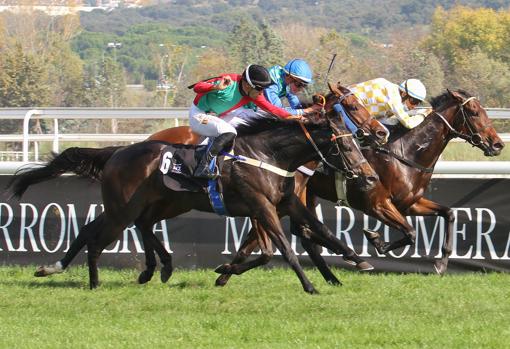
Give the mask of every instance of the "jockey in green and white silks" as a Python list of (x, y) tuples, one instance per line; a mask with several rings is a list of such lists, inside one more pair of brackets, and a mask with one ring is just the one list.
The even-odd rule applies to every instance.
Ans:
[(214, 139), (207, 152), (198, 165), (194, 175), (201, 178), (214, 178), (218, 175), (209, 169), (209, 162), (222, 150), (232, 145), (237, 134), (235, 124), (256, 115), (243, 113), (245, 105), (252, 103), (267, 112), (282, 118), (301, 118), (292, 115), (287, 111), (271, 104), (263, 97), (262, 90), (270, 85), (272, 81), (266, 68), (259, 65), (249, 65), (242, 74), (223, 74), (218, 77), (199, 82), (193, 85), (193, 91), (197, 94), (190, 108), (189, 115), (189, 121), (192, 131)]

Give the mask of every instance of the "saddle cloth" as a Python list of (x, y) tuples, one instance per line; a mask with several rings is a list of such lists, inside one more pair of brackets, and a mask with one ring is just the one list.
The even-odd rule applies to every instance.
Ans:
[(163, 181), (165, 185), (170, 189), (177, 191), (206, 192), (207, 179), (197, 178), (193, 177), (194, 171), (200, 159), (204, 154), (206, 150), (206, 146), (200, 146), (175, 144), (166, 146), (161, 153), (159, 165), (160, 172), (164, 174)]
[[(160, 157), (159, 166), (159, 170), (163, 175), (163, 182), (166, 187), (174, 191), (182, 191), (206, 193), (208, 194), (213, 208), (216, 213), (222, 215), (228, 215), (223, 201), (222, 189), (220, 177), (216, 180), (210, 180), (203, 178), (195, 178), (193, 174), (201, 158), (205, 153), (207, 149), (207, 145), (192, 145), (172, 144), (163, 148)], [(217, 165), (220, 170), (223, 163), (224, 156), (219, 156), (211, 162), (210, 167), (214, 169)]]

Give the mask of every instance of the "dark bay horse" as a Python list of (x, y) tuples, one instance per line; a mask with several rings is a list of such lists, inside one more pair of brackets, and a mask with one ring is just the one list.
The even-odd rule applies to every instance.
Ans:
[[(83, 165), (82, 174), (96, 174), (100, 172), (105, 212), (81, 229), (80, 235), (84, 234), (88, 250), (89, 277), (91, 289), (98, 286), (97, 261), (103, 249), (117, 238), (128, 224), (134, 221), (141, 230), (146, 243), (144, 232), (150, 231), (148, 235), (153, 236), (151, 228), (155, 222), (165, 218), (171, 218), (193, 209), (213, 212), (207, 195), (200, 193), (176, 192), (166, 188), (162, 182), (162, 175), (158, 169), (160, 153), (167, 143), (154, 141), (147, 141), (128, 146), (116, 151), (107, 161), (101, 155), (97, 158), (102, 171), (91, 164), (86, 165), (80, 161), (81, 151), (71, 153), (72, 160)], [(315, 289), (303, 272), (282, 231), (278, 216), (289, 215), (295, 220), (312, 228), (309, 235), (311, 240), (339, 253), (344, 252), (342, 243), (306, 209), (293, 193), (294, 179), (280, 176), (274, 173), (236, 161), (226, 161), (222, 171), (225, 203), (230, 215), (250, 217), (280, 250), (298, 276), (306, 292), (313, 293)], [(342, 123), (340, 119), (326, 116), (327, 119), (309, 124), (309, 133), (316, 146), (312, 147), (298, 124), (294, 121), (276, 120), (267, 118), (256, 120), (254, 125), (240, 129), (234, 150), (236, 154), (255, 158), (291, 172), (305, 162), (322, 157), (317, 151), (350, 154), (342, 157), (348, 167), (366, 178), (378, 178), (355, 146), (351, 137), (342, 137)], [(27, 183), (22, 177), (15, 178), (13, 192), (17, 195), (23, 193)], [(124, 178), (134, 179), (135, 186)], [(64, 161), (60, 156), (54, 160)], [(370, 186), (375, 181), (369, 180)], [(42, 180), (40, 176), (35, 182)], [(88, 153), (82, 158), (87, 159)]]
[[(21, 196), (30, 185), (56, 177), (65, 172), (74, 172), (78, 174), (108, 180), (109, 174), (101, 172), (115, 151), (120, 151), (125, 147), (109, 147), (101, 149), (73, 148), (66, 150), (45, 167), (26, 172), (17, 176), (13, 182), (13, 191), (16, 196)], [(370, 118), (370, 114), (359, 104), (358, 100), (343, 87), (339, 84), (323, 101), (325, 112), (331, 114), (332, 105), (340, 98), (343, 106), (354, 123), (361, 127), (367, 135), (377, 141), (385, 139), (387, 135), (384, 127), (377, 121)], [(155, 248), (162, 262), (161, 278), (164, 283), (170, 277), (172, 270), (171, 257), (152, 233), (151, 227), (141, 226), (135, 221), (142, 234), (143, 242), (145, 247), (147, 269), (142, 272), (138, 279), (140, 283), (145, 283), (152, 278), (156, 265), (153, 248)], [(112, 178), (113, 185), (107, 188), (111, 191), (116, 192), (116, 196), (121, 200), (127, 201), (139, 184), (147, 177), (148, 173), (143, 174), (126, 171), (122, 173), (113, 173), (115, 182)], [(44, 276), (63, 271), (81, 249), (85, 246), (87, 239), (87, 234), (91, 231), (90, 226), (85, 226), (71, 246), (64, 258), (53, 265), (39, 267), (35, 274), (37, 276)], [(201, 138), (186, 127), (178, 127), (164, 130), (153, 135), (148, 139), (184, 144), (197, 144)], [(347, 259), (349, 255), (354, 256), (352, 260), (361, 269), (371, 269), (370, 265), (354, 255), (352, 251), (344, 244), (345, 249), (344, 258)], [(355, 178), (350, 179), (362, 186), (367, 186)], [(90, 172), (91, 167), (96, 172)], [(338, 283), (338, 279), (333, 279)]]
[[(379, 175), (380, 180), (372, 190), (361, 192), (357, 187), (347, 183), (347, 198), (350, 206), (363, 212), (398, 230), (404, 234), (404, 238), (391, 243), (383, 242), (378, 232), (364, 231), (367, 237), (380, 254), (414, 243), (416, 234), (415, 230), (405, 219), (405, 215), (422, 216), (442, 216), (448, 223), (446, 233), (442, 248), (442, 258), (436, 261), (434, 266), (437, 273), (442, 274), (446, 272), (452, 244), (452, 234), (454, 215), (451, 209), (423, 197), (424, 192), (430, 181), (434, 167), (441, 154), (450, 140), (458, 136), (483, 151), (486, 156), (498, 156), (504, 145), (479, 101), (464, 91), (448, 91), (430, 101), (434, 111), (419, 126), (394, 139), (384, 147), (367, 147), (362, 150), (364, 155)], [(296, 175), (296, 187), (306, 188), (306, 200), (310, 210), (317, 206), (317, 196), (338, 203), (334, 173), (328, 175), (316, 173), (311, 178), (303, 174)], [(316, 245), (305, 249), (324, 276), (334, 277)], [(234, 258), (234, 263), (240, 263), (258, 246), (254, 235), (249, 235)], [(218, 277), (217, 284), (223, 285), (229, 280), (230, 274), (225, 274)], [(295, 232), (296, 236), (304, 233)], [(308, 244), (308, 240), (303, 241)]]

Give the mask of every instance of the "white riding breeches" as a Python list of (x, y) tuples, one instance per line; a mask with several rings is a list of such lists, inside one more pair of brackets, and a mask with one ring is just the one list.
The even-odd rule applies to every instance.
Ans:
[(189, 113), (189, 120), (191, 129), (195, 132), (208, 137), (216, 137), (221, 134), (230, 132), (237, 134), (235, 128), (240, 125), (244, 125), (249, 124), (249, 121), (258, 118), (266, 117), (267, 113), (261, 111), (255, 112), (254, 110), (241, 107), (232, 111), (220, 118), (211, 114), (207, 114), (192, 103)]
[(232, 133), (237, 134), (235, 128), (226, 121), (216, 116), (209, 114), (207, 114), (192, 103), (189, 113), (189, 121), (191, 129), (198, 134), (213, 138), (225, 133)]

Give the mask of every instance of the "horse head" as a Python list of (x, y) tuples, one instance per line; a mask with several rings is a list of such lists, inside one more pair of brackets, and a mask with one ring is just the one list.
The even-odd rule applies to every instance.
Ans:
[(368, 137), (370, 141), (380, 144), (384, 144), (388, 138), (388, 130), (377, 120), (370, 115), (370, 114), (353, 93), (347, 88), (341, 85), (339, 81), (336, 86), (334, 86), (328, 82), (328, 86), (331, 92), (331, 94), (327, 96), (326, 110), (332, 110), (333, 105), (337, 103), (341, 104), (350, 120), (355, 124), (358, 129), (355, 135), (360, 140)]
[[(461, 90), (457, 91), (453, 91), (447, 90), (447, 93), (442, 95), (450, 98), (441, 106), (437, 106), (438, 100), (434, 99), (430, 102), (434, 108), (434, 112), (446, 123), (450, 131), (450, 138), (458, 137), (464, 139), (472, 145), (482, 150), (485, 156), (495, 156), (499, 155), (504, 147), (504, 143), (495, 130), (488, 116), (486, 111), (481, 105), (478, 99)], [(445, 113), (444, 117), (440, 112)]]
[[(378, 175), (362, 154), (357, 144), (353, 139), (352, 134), (345, 128), (343, 120), (328, 113), (325, 115), (328, 125), (332, 132), (331, 140), (335, 143), (330, 149), (328, 155), (333, 156), (334, 162), (333, 166), (326, 161), (326, 165), (333, 167), (336, 171), (340, 166), (340, 170), (344, 175), (347, 180), (352, 180), (356, 181), (358, 188), (364, 191), (369, 191), (376, 185), (379, 179)], [(336, 165), (339, 160), (341, 165)]]

